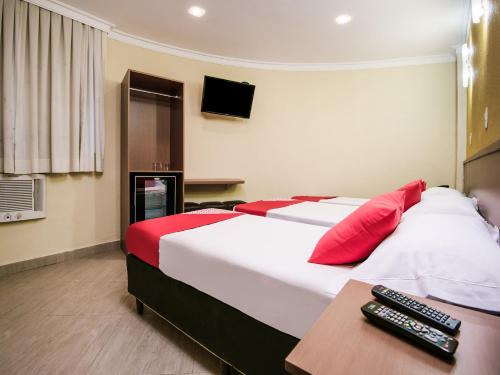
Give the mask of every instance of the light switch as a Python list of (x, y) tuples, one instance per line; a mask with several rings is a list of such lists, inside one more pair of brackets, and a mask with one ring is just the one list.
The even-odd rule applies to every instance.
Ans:
[(486, 130), (488, 127), (488, 107), (486, 107), (484, 113), (484, 126)]

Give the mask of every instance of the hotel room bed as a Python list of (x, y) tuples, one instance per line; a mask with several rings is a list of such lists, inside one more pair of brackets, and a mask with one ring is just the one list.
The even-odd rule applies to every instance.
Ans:
[[(349, 278), (375, 283), (381, 283), (399, 290), (423, 296), (432, 296), (449, 302), (498, 313), (500, 309), (500, 248), (498, 244), (498, 230), (487, 224), (471, 205), (471, 201), (452, 190), (434, 188), (423, 194), (422, 202), (410, 208), (395, 231), (381, 243), (367, 260), (353, 267), (343, 266), (341, 271), (321, 271), (309, 281), (304, 280), (306, 272), (293, 279), (293, 275), (286, 272), (286, 259), (277, 259), (268, 253), (281, 246), (281, 255), (285, 246), (279, 245), (272, 233), (263, 237), (270, 242), (262, 248), (253, 237), (259, 237), (255, 230), (262, 225), (255, 225), (253, 232), (238, 236), (236, 230), (233, 236), (227, 231), (228, 227), (250, 221), (279, 222), (274, 219), (244, 215), (193, 229), (167, 234), (160, 242), (159, 235), (149, 248), (155, 255), (156, 262), (146, 262), (133, 254), (137, 249), (128, 246), (127, 266), (129, 292), (137, 298), (139, 311), (144, 303), (228, 364), (247, 374), (284, 374), (284, 359), (296, 344), (304, 328), (304, 317), (311, 319), (312, 313), (305, 304), (296, 311), (293, 301), (278, 311), (259, 311), (260, 307), (248, 306), (260, 298), (276, 298), (275, 290), (262, 291), (244, 283), (254, 283), (257, 278), (249, 274), (262, 272), (261, 285), (280, 285), (286, 282), (288, 290), (312, 294), (317, 309), (324, 299), (333, 298)], [(498, 197), (500, 193), (500, 182), (497, 170), (500, 154), (500, 146), (496, 151), (475, 157), (465, 163), (465, 191), (477, 196)], [(500, 225), (498, 199), (479, 199), (483, 214), (494, 224)], [(301, 244), (311, 243), (328, 228), (282, 221), (279, 225), (310, 228), (312, 234), (307, 234)], [(293, 261), (307, 258), (306, 250), (294, 248)], [(295, 231), (279, 229), (278, 233), (288, 236), (283, 244), (290, 244)], [(302, 315), (303, 326), (297, 330), (290, 322), (294, 319), (301, 320), (293, 314)], [(271, 275), (273, 267), (263, 264), (266, 260), (276, 266), (277, 275)], [(242, 269), (243, 277), (233, 282), (235, 276)], [(240, 249), (246, 249), (244, 254), (238, 250), (243, 240), (248, 242)], [(234, 290), (237, 294), (236, 301), (230, 300)], [(228, 269), (232, 277), (221, 277)], [(221, 291), (212, 291), (217, 285), (221, 286)], [(215, 246), (212, 256), (208, 246)], [(291, 296), (293, 291), (278, 297)], [(332, 267), (315, 265), (319, 269)], [(207, 278), (206, 273), (217, 273)], [(234, 252), (226, 259), (224, 254)], [(270, 301), (275, 307), (281, 304)], [(199, 234), (190, 237), (189, 232)], [(252, 253), (256, 259), (250, 261)]]
[[(211, 211), (224, 218), (186, 227), (172, 225), (177, 229), (159, 237), (155, 231), (156, 241), (142, 241), (153, 245), (145, 252), (134, 248), (134, 241), (126, 241), (131, 253), (128, 257), (129, 291), (143, 302), (226, 362), (247, 374), (283, 373), (283, 359), (348, 280), (352, 278), (375, 284), (380, 283), (399, 290), (423, 296), (431, 296), (454, 303), (490, 311), (500, 311), (500, 281), (496, 274), (500, 264), (500, 250), (495, 242), (495, 233), (471, 206), (471, 201), (459, 196), (447, 199), (433, 193), (409, 210), (394, 233), (383, 242), (367, 260), (355, 266), (327, 266), (308, 263), (308, 259), (316, 243), (329, 228), (225, 211)], [(147, 251), (155, 253), (156, 263), (149, 261), (150, 265), (138, 258), (134, 253), (147, 260)], [(184, 214), (158, 219), (168, 221), (201, 215)], [(147, 222), (131, 226), (131, 234), (137, 226), (148, 232)], [(482, 250), (481, 256), (475, 256), (478, 245)]]

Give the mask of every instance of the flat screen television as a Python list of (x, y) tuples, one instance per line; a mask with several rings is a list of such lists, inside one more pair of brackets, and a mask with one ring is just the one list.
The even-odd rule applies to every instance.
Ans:
[(201, 112), (245, 118), (250, 118), (255, 86), (247, 83), (242, 83), (214, 77), (205, 76), (201, 109)]

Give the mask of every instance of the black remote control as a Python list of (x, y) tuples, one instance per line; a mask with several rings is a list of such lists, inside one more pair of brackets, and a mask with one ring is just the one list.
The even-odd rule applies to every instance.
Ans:
[(408, 297), (400, 293), (381, 285), (377, 285), (372, 288), (372, 295), (388, 305), (406, 313), (428, 324), (432, 325), (440, 330), (448, 333), (454, 335), (457, 333), (461, 324), (461, 321), (453, 318), (446, 314), (433, 308)]
[(363, 313), (367, 318), (375, 323), (391, 330), (406, 337), (417, 344), (422, 346), (434, 353), (448, 358), (452, 357), (456, 350), (459, 342), (452, 337), (447, 335), (442, 332), (416, 320), (406, 315), (374, 301), (365, 304), (361, 309)]

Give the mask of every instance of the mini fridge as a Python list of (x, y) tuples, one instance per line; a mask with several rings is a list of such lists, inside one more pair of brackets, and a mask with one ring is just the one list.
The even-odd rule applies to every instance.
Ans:
[(131, 223), (175, 214), (182, 211), (182, 207), (177, 207), (177, 198), (179, 183), (177, 175), (168, 173), (155, 173), (131, 173), (130, 178), (131, 189), (130, 220)]

